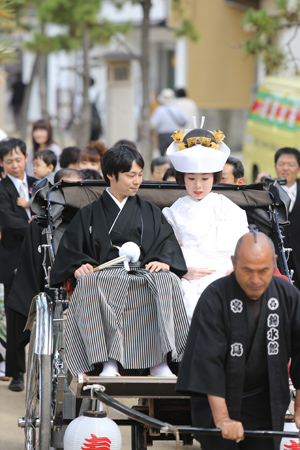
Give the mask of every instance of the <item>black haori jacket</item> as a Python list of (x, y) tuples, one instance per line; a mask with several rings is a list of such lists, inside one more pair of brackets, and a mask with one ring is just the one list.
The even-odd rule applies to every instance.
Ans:
[[(238, 284), (234, 273), (212, 283), (203, 293), (198, 303), (193, 316), (187, 344), (178, 376), (177, 391), (187, 394), (194, 398), (202, 399), (200, 409), (198, 400), (193, 403), (197, 405), (197, 410), (192, 410), (194, 425), (200, 427), (213, 426), (212, 416), (206, 395), (218, 396), (226, 399), (230, 417), (235, 420), (240, 420), (242, 399), (246, 365), (247, 343), (246, 296)], [(267, 380), (270, 396), (270, 405), (273, 429), (278, 430), (283, 429), (285, 413), (289, 403), (288, 363), (291, 357), (290, 375), (296, 389), (300, 389), (300, 292), (286, 281), (274, 276), (265, 294), (256, 331), (262, 338), (261, 342), (254, 341), (256, 349), (264, 347), (264, 354), (267, 359)]]
[[(181, 277), (188, 271), (179, 245), (172, 229), (162, 214), (159, 208), (147, 201), (142, 200), (139, 196), (129, 197), (121, 212), (118, 206), (105, 190), (99, 199), (79, 210), (62, 237), (51, 274), (51, 285), (58, 286), (68, 279), (73, 287), (75, 280), (73, 276), (75, 270), (79, 268), (82, 264), (89, 263), (94, 267), (119, 256), (116, 245), (120, 246), (129, 240), (140, 246), (141, 253), (140, 260), (142, 266), (152, 261), (158, 261), (168, 264), (173, 272)], [(109, 235), (109, 230), (113, 226), (112, 231)]]

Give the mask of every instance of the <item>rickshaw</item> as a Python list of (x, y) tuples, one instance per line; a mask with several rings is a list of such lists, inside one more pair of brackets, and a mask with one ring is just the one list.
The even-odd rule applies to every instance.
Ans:
[[(63, 439), (67, 425), (85, 410), (97, 409), (100, 401), (125, 415), (124, 419), (116, 420), (117, 424), (131, 426), (132, 450), (144, 450), (156, 440), (175, 439), (178, 447), (180, 439), (186, 445), (192, 445), (194, 431), (219, 433), (219, 430), (204, 430), (192, 428), (191, 423), (189, 399), (175, 392), (176, 378), (142, 376), (136, 373), (132, 376), (104, 377), (80, 374), (76, 377), (72, 377), (67, 368), (64, 353), (64, 323), (67, 313), (68, 299), (64, 288), (50, 290), (51, 269), (59, 240), (68, 223), (79, 208), (98, 198), (106, 187), (105, 181), (61, 182), (53, 186), (46, 181), (39, 183), (34, 199), (32, 207), (37, 215), (35, 219), (43, 238), (37, 250), (44, 273), (46, 291), (42, 291), (33, 298), (27, 323), (27, 328), (31, 329), (31, 335), (28, 356), (25, 414), (19, 420), (18, 425), (25, 430), (25, 450), (63, 449)], [(274, 180), (266, 190), (261, 184), (241, 186), (221, 185), (213, 187), (213, 191), (224, 194), (247, 212), (249, 227), (265, 232), (273, 241), (278, 255), (278, 270), (292, 282), (287, 260), (290, 249), (284, 249), (282, 233), (287, 222), (289, 199), (278, 183)], [(161, 208), (172, 205), (176, 199), (187, 194), (184, 188), (170, 182), (158, 184), (153, 182), (143, 182), (138, 193), (143, 198), (151, 201)], [(129, 408), (115, 399), (134, 397), (140, 400), (135, 407)], [(273, 432), (273, 436), (287, 436), (296, 437), (297, 433)]]

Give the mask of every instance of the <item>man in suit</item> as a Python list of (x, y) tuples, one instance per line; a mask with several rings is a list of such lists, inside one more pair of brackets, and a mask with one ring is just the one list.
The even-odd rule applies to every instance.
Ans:
[(300, 152), (294, 148), (286, 147), (278, 150), (275, 155), (275, 168), (277, 177), (286, 179), (286, 185), (281, 186), (288, 194), (291, 200), (288, 219), (290, 224), (284, 228), (283, 232), (284, 236), (284, 244), (285, 248), (292, 248), (288, 261), (288, 267), (294, 271), (294, 277), (293, 275), (294, 285), (300, 290), (300, 189), (298, 188), (296, 180), (300, 170)]
[[(10, 290), (9, 296), (6, 301), (6, 307), (23, 316), (25, 321), (28, 316), (33, 298), (40, 292), (46, 292), (53, 300), (55, 295), (53, 290), (48, 290), (45, 284), (45, 274), (43, 266), (44, 255), (44, 251), (39, 252), (39, 247), (47, 244), (47, 237), (44, 232), (44, 228), (40, 227), (35, 220), (32, 220), (29, 225), (21, 248), (17, 272)], [(55, 174), (54, 181), (57, 183), (62, 180), (70, 182), (83, 181), (83, 175), (80, 170), (66, 168), (68, 169), (61, 169)], [(53, 236), (55, 248), (57, 249), (59, 241), (68, 222), (71, 218), (64, 217), (64, 222), (55, 228)], [(45, 193), (45, 189), (49, 189), (51, 185), (43, 180), (39, 180), (34, 187), (35, 193), (39, 188)], [(49, 267), (51, 263), (47, 254), (46, 261), (46, 266)], [(77, 209), (74, 208), (73, 215)]]
[(4, 284), (4, 298), (7, 326), (6, 372), (6, 375), (12, 378), (9, 388), (14, 391), (20, 391), (24, 389), (23, 375), (25, 372), (25, 358), (24, 341), (29, 338), (23, 331), (26, 322), (25, 318), (8, 307), (7, 301), (18, 263), (19, 257), (24, 236), (27, 230), (31, 214), (28, 203), (30, 195), (30, 189), (36, 178), (27, 176), (25, 171), (27, 158), (26, 149), (26, 145), (22, 140), (14, 138), (9, 138), (0, 142), (0, 164), (3, 168), (6, 176), (0, 183), (0, 216), (1, 236), (0, 259), (0, 282)]

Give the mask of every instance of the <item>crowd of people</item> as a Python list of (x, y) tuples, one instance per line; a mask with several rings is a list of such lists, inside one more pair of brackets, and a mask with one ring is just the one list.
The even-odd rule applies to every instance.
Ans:
[[(65, 351), (68, 368), (73, 375), (98, 371), (99, 376), (116, 376), (135, 369), (156, 377), (178, 377), (177, 390), (191, 396), (193, 426), (221, 428), (223, 439), (197, 436), (204, 450), (225, 449), (278, 449), (279, 442), (263, 439), (244, 439), (244, 429), (282, 429), (289, 400), (288, 379), (290, 375), (297, 392), (295, 407), (295, 424), (300, 428), (300, 295), (299, 227), (297, 222), (300, 200), (297, 179), (300, 169), (300, 151), (292, 148), (280, 148), (275, 155), (276, 176), (287, 179), (284, 188), (289, 197), (289, 223), (284, 232), (285, 246), (293, 248), (288, 264), (294, 272), (294, 285), (274, 275), (276, 258), (273, 242), (263, 233), (249, 230), (246, 212), (222, 194), (212, 192), (213, 184), (245, 185), (244, 169), (241, 161), (231, 156), (220, 129), (213, 132), (195, 126), (190, 120), (191, 115), (197, 117), (197, 108), (182, 89), (177, 94), (177, 101), (172, 90), (164, 89), (159, 96), (160, 104), (151, 117), (152, 126), (158, 131), (160, 156), (152, 160), (150, 169), (150, 182), (184, 185), (186, 192), (174, 204), (161, 210), (138, 195), (144, 172), (144, 161), (134, 142), (121, 140), (108, 149), (103, 142), (91, 141), (83, 150), (75, 146), (62, 149), (54, 142), (51, 124), (43, 119), (33, 123), (31, 149), (27, 152), (25, 143), (16, 137), (0, 140), (0, 163), (2, 170), (0, 185), (0, 281), (3, 285), (7, 329), (6, 342), (0, 337), (0, 379), (10, 380), (9, 389), (18, 392), (24, 390), (25, 348), (29, 338), (29, 331), (24, 332), (29, 306), (24, 297), (30, 298), (41, 290), (37, 280), (27, 289), (29, 269), (35, 270), (35, 250), (30, 250), (33, 240), (39, 241), (44, 238), (32, 218), (32, 195), (44, 179), (52, 185), (62, 180), (70, 181), (103, 179), (108, 185), (97, 200), (79, 209), (62, 235), (51, 273), (51, 286), (69, 285), (73, 293), (68, 309), (65, 337)], [(97, 270), (99, 264), (108, 266), (105, 270)]]

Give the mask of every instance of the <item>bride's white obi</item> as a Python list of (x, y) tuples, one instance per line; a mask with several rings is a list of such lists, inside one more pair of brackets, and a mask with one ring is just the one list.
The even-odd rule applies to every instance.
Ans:
[(196, 280), (188, 281), (182, 277), (182, 284), (184, 295), (184, 299), (189, 319), (192, 317), (194, 309), (199, 298), (206, 287), (213, 281), (225, 275), (228, 270), (232, 269), (231, 257), (234, 253), (235, 247), (238, 240), (241, 236), (249, 231), (246, 213), (231, 201), (221, 194), (209, 193), (203, 200), (196, 200), (189, 196), (178, 199), (171, 207), (163, 208), (163, 213), (168, 221), (171, 225), (180, 244), (185, 260), (187, 267), (194, 267), (212, 269), (214, 273)]

